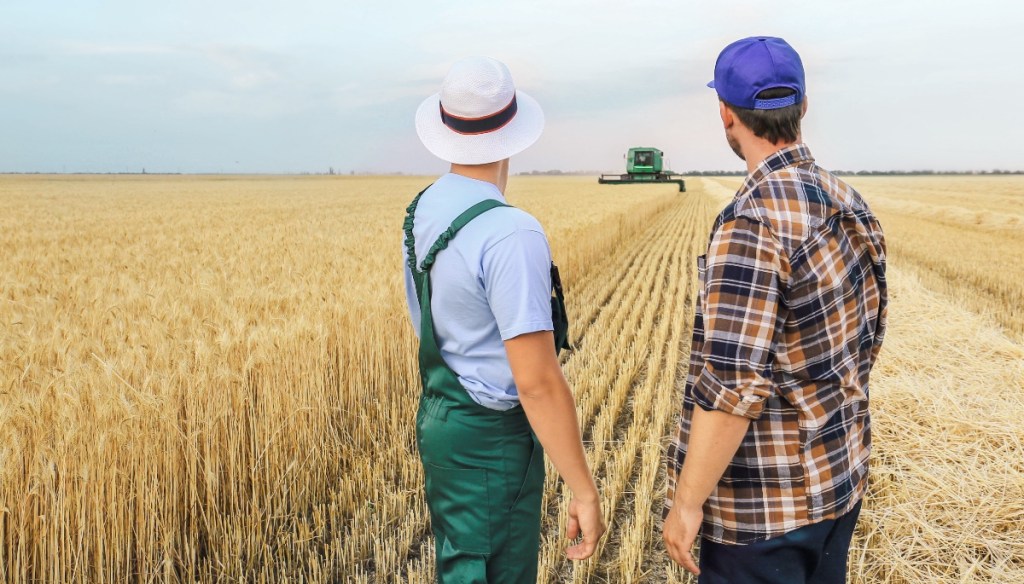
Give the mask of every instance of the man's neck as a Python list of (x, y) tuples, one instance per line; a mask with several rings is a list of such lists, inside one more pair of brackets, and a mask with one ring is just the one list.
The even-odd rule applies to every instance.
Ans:
[(465, 165), (452, 163), (450, 171), (451, 173), (493, 184), (504, 194), (507, 182), (508, 166), (508, 159), (480, 165)]
[(801, 142), (800, 136), (793, 142), (772, 143), (765, 140), (755, 140), (745, 145), (743, 152), (747, 166), (748, 175), (753, 173), (756, 169), (765, 159), (782, 150), (790, 147)]

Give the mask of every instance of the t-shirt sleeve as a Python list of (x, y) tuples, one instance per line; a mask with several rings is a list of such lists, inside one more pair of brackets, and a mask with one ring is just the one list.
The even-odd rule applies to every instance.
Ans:
[(482, 258), (483, 285), (492, 312), (496, 320), (502, 340), (508, 340), (526, 333), (553, 330), (551, 307), (551, 255), (546, 236), (541, 232), (528, 229), (518, 229), (486, 250)]

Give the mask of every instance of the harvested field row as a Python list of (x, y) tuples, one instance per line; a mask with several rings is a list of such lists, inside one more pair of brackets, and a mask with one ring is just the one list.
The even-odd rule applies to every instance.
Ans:
[(969, 213), (993, 213), (1020, 217), (1024, 216), (1024, 183), (1019, 176), (948, 176), (930, 177), (926, 176), (896, 177), (851, 176), (843, 178), (860, 190), (871, 200), (898, 204), (904, 202), (921, 204), (927, 207), (950, 207), (963, 209)]
[(949, 582), (1024, 582), (1024, 446), (1024, 346), (1007, 338), (988, 320), (966, 310), (942, 294), (931, 291), (914, 274), (898, 269), (890, 270), (891, 309), (889, 333), (873, 379), (872, 400), (874, 447), (870, 488), (853, 546), (858, 552), (851, 556), (851, 577), (854, 582), (942, 583)]

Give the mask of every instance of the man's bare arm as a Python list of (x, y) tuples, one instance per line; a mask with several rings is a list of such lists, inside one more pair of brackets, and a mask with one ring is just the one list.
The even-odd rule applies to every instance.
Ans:
[(703, 519), (702, 506), (715, 488), (738, 449), (750, 425), (751, 419), (714, 410), (708, 411), (696, 406), (692, 417), (689, 441), (685, 459), (676, 484), (672, 509), (665, 521), (663, 534), (670, 557), (693, 574), (700, 573), (691, 551)]
[(606, 529), (600, 507), (598, 492), (585, 457), (574, 400), (556, 357), (553, 334), (548, 330), (518, 336), (505, 342), (505, 347), (522, 406), (538, 439), (572, 493), (574, 499), (570, 504), (567, 536), (574, 540), (582, 529), (583, 542), (567, 549), (569, 558), (581, 560), (590, 557), (596, 549), (597, 542)]

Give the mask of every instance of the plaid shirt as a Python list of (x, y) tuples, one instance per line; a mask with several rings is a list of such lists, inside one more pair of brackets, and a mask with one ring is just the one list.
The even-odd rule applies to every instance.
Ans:
[(669, 485), (665, 514), (671, 507), (677, 477), (684, 460), (695, 405), (752, 419), (751, 425), (731, 463), (704, 506), (703, 536), (719, 543), (744, 544), (768, 539), (816, 522), (840, 516), (853, 508), (865, 492), (870, 444), (870, 418), (868, 410), (868, 377), (882, 343), (886, 320), (885, 245), (881, 227), (858, 192), (818, 166), (802, 143), (779, 151), (762, 162), (715, 221), (706, 255), (698, 258), (699, 286), (690, 363), (677, 437), (668, 449)]

